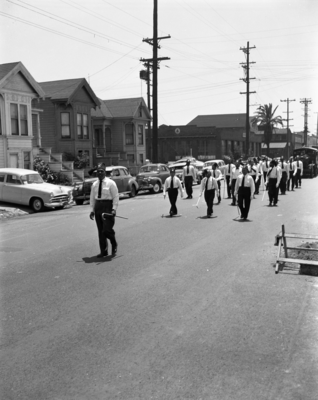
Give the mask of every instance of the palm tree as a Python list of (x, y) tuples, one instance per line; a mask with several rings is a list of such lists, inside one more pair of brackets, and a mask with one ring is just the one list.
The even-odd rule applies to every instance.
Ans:
[(252, 125), (256, 125), (261, 126), (264, 131), (264, 141), (267, 146), (267, 157), (269, 154), (269, 148), (272, 138), (273, 132), (273, 128), (278, 125), (283, 126), (283, 121), (281, 116), (274, 116), (278, 106), (273, 110), (272, 104), (271, 103), (267, 105), (259, 106), (255, 112), (255, 116), (251, 120)]

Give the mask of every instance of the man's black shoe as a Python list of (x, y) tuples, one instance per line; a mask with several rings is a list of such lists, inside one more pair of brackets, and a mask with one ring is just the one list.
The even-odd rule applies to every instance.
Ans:
[(106, 249), (106, 251), (97, 255), (97, 258), (102, 258), (108, 256), (108, 252)]
[(117, 246), (118, 248), (117, 243), (116, 245), (112, 247), (112, 256), (116, 255), (117, 253)]

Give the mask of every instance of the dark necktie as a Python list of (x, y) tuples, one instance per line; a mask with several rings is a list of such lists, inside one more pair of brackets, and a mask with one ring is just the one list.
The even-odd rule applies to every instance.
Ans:
[(215, 173), (215, 169), (213, 172), (213, 177), (215, 178), (216, 177)]
[(230, 174), (230, 163), (229, 165), (228, 171)]
[(187, 166), (187, 174), (189, 174), (189, 166)]
[(98, 198), (101, 198), (102, 188), (102, 181), (101, 179), (99, 183), (98, 194)]
[(297, 169), (299, 166), (299, 161), (297, 161)]
[(171, 179), (170, 188), (173, 189), (173, 177), (171, 177)]
[(282, 170), (284, 170), (284, 165), (282, 161), (281, 165), (282, 163)]
[(241, 187), (244, 187), (245, 175), (243, 175), (243, 177)]
[(208, 188), (208, 183), (209, 179), (207, 176), (206, 181), (205, 190), (209, 189)]
[(290, 169), (292, 169), (292, 162), (290, 162)]

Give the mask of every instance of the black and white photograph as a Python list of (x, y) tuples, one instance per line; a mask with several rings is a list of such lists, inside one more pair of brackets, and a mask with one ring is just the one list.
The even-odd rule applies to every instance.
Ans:
[(318, 392), (318, 1), (310, 0), (0, 0), (0, 400), (317, 400)]

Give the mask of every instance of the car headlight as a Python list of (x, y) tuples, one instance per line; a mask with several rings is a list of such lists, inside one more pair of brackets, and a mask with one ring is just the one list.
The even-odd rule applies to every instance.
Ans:
[(54, 197), (54, 193), (52, 191), (50, 194), (50, 198), (53, 198)]

